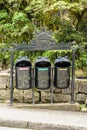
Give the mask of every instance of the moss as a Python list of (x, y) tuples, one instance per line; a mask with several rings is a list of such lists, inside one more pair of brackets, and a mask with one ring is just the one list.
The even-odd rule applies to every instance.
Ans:
[(87, 106), (84, 104), (80, 104), (80, 110), (87, 109)]

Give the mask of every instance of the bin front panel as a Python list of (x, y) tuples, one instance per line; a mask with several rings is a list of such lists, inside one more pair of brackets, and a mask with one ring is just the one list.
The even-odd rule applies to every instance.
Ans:
[(61, 88), (65, 88), (69, 87), (70, 81), (70, 72), (69, 68), (60, 68), (56, 67), (56, 87)]
[(47, 68), (40, 68), (36, 67), (36, 87), (40, 89), (46, 89), (50, 87), (50, 68), (45, 67)]
[(16, 75), (17, 85), (16, 85), (18, 89), (27, 89), (31, 88), (31, 67), (16, 67)]

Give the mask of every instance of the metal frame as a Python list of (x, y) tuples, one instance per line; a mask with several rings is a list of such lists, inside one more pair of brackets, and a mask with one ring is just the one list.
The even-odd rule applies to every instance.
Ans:
[[(71, 86), (71, 103), (74, 103), (74, 97), (75, 81), (75, 54), (76, 48), (74, 47), (73, 46), (71, 42), (66, 43), (62, 42), (60, 43), (56, 43), (52, 38), (52, 33), (51, 31), (47, 32), (43, 27), (40, 31), (35, 33), (36, 34), (35, 38), (30, 41), (30, 44), (25, 43), (25, 42), (21, 44), (12, 44), (12, 47), (10, 48), (5, 48), (5, 52), (7, 50), (11, 52), (10, 61), (10, 66), (11, 64), (10, 69), (11, 67), (10, 76), (10, 105), (12, 105), (13, 101), (13, 88), (14, 90), (13, 83), (14, 78), (13, 80), (14, 77), (13, 74), (14, 56), (14, 52), (23, 50), (28, 51), (37, 51), (52, 50), (72, 50), (72, 77), (71, 81), (72, 79)], [(53, 103), (53, 88), (51, 84), (51, 103)], [(32, 87), (32, 100), (33, 98), (32, 102), (34, 105), (34, 91)], [(52, 78), (53, 76), (53, 67), (52, 69)]]

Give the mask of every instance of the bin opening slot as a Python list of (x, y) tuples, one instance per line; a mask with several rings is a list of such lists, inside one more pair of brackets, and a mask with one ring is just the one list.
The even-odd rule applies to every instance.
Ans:
[(56, 68), (57, 67), (62, 67), (60, 68), (64, 67), (62, 68), (66, 67), (69, 67), (70, 66), (70, 62), (60, 61), (62, 62), (59, 62), (55, 63)]
[(44, 68), (52, 66), (51, 65), (51, 63), (50, 62), (46, 62), (42, 61), (41, 63), (41, 61), (35, 64), (37, 65), (34, 66), (41, 68), (39, 67)]
[(18, 67), (24, 67), (31, 66), (31, 63), (27, 61), (20, 61), (22, 62), (17, 62), (15, 66)]

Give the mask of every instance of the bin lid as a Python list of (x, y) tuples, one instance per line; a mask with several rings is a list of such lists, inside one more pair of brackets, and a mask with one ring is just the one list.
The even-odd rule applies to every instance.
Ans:
[(35, 66), (38, 67), (50, 67), (51, 65), (50, 60), (46, 57), (38, 57), (35, 62)]
[(31, 66), (31, 61), (27, 58), (29, 57), (22, 57), (18, 58), (18, 59), (15, 64), (16, 67), (20, 67), (19, 66), (23, 67), (24, 65), (24, 67), (27, 66)]
[(55, 60), (54, 65), (57, 67), (69, 67), (71, 65), (70, 62), (70, 61), (67, 56), (63, 57), (59, 57)]

